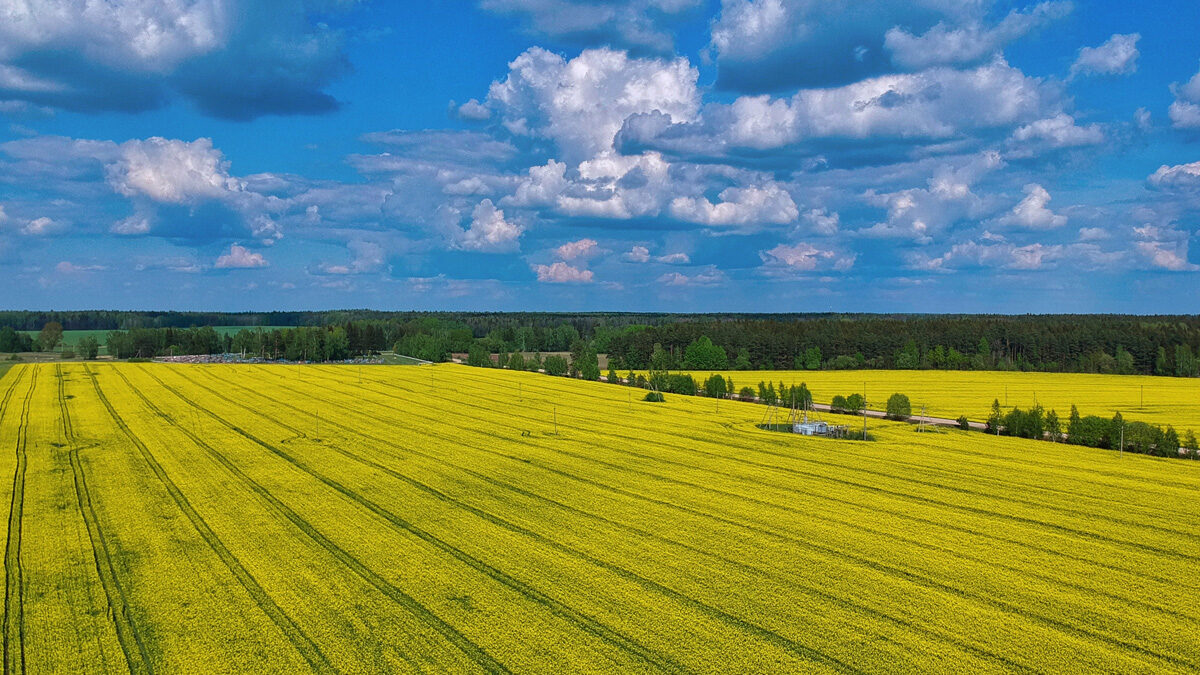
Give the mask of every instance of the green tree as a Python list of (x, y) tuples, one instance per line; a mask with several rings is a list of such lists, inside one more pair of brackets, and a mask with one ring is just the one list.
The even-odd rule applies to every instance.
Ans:
[(964, 414), (956, 420), (958, 425), (960, 429), (968, 431), (971, 429), (970, 422), (968, 418)]
[(906, 395), (899, 393), (895, 393), (888, 398), (886, 405), (886, 416), (890, 419), (901, 421), (906, 420), (911, 416), (912, 412), (910, 400)]
[(335, 326), (329, 333), (325, 341), (325, 360), (334, 361), (338, 361), (348, 359), (350, 355), (350, 345), (346, 330), (341, 326)]
[(1047, 414), (1045, 418), (1045, 426), (1046, 434), (1052, 442), (1061, 442), (1063, 435), (1060, 421), (1056, 412), (1052, 409)]
[(731, 368), (737, 370), (751, 370), (751, 365), (749, 351), (747, 348), (740, 348), (738, 351)]
[(1183, 441), (1183, 447), (1187, 448), (1190, 452), (1190, 456), (1194, 459), (1200, 458), (1200, 447), (1198, 447), (1196, 435), (1193, 430), (1189, 429), (1185, 434)]
[(525, 359), (521, 351), (515, 351), (508, 357), (507, 367), (511, 370), (525, 370), (526, 366), (525, 363)]
[(1154, 374), (1162, 376), (1170, 375), (1171, 373), (1167, 357), (1167, 352), (1164, 346), (1159, 346), (1157, 349), (1157, 353), (1154, 368)]
[(726, 382), (725, 378), (718, 374), (714, 374), (705, 380), (703, 387), (704, 391), (707, 396), (717, 398), (725, 396), (728, 391), (726, 387)]
[(722, 347), (713, 344), (707, 336), (701, 336), (688, 345), (685, 349), (683, 363), (684, 368), (700, 370), (722, 370), (728, 367), (726, 351)]
[(988, 433), (998, 434), (1002, 419), (1001, 407), (998, 399), (994, 399), (991, 409), (991, 413), (987, 419), (986, 428)]
[(488, 351), (479, 342), (471, 345), (468, 351), (468, 355), (467, 364), (476, 367), (490, 367), (493, 365)]
[(830, 408), (831, 412), (838, 413), (845, 413), (849, 411), (847, 400), (843, 395), (836, 395), (831, 399)]
[(753, 389), (748, 386), (744, 386), (739, 390), (738, 395), (740, 399), (747, 401), (753, 401), (755, 397), (755, 393)]
[(89, 360), (95, 359), (98, 355), (99, 351), (99, 342), (94, 336), (88, 335), (79, 340), (77, 343), (80, 355)]
[(864, 411), (866, 407), (866, 400), (862, 394), (856, 393), (846, 397), (847, 411), (853, 414), (858, 414)]
[(1190, 345), (1182, 344), (1176, 347), (1175, 354), (1175, 374), (1179, 377), (1193, 377), (1197, 375), (1197, 362)]
[(1168, 426), (1163, 434), (1158, 446), (1159, 454), (1166, 457), (1177, 457), (1179, 454), (1180, 444), (1180, 440), (1176, 431), (1172, 426)]
[(559, 376), (567, 374), (568, 369), (568, 365), (564, 357), (557, 355), (550, 355), (545, 358), (543, 366), (546, 374)]
[(614, 384), (621, 384), (621, 378), (614, 369), (610, 367), (606, 376), (606, 382)]
[(897, 353), (895, 362), (897, 369), (916, 369), (920, 364), (920, 354), (916, 342), (912, 339), (908, 339), (902, 349)]
[(51, 321), (44, 324), (39, 334), (38, 341), (43, 351), (53, 351), (63, 339), (63, 329), (61, 323), (55, 321)]
[(1135, 374), (1135, 369), (1134, 360), (1132, 354), (1126, 350), (1122, 346), (1118, 346), (1115, 359), (1116, 363), (1115, 370), (1118, 374)]
[(816, 370), (820, 369), (822, 361), (822, 356), (821, 349), (817, 346), (812, 346), (805, 350), (803, 357), (803, 365), (806, 370)]

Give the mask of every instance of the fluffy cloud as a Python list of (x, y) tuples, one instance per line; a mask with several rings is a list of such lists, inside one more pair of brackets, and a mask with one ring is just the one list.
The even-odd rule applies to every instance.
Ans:
[(709, 266), (694, 274), (690, 275), (678, 272), (671, 272), (662, 275), (657, 279), (657, 283), (668, 286), (683, 287), (689, 286), (693, 287), (714, 286), (722, 284), (727, 280), (724, 272), (714, 266)]
[(253, 252), (237, 244), (232, 244), (228, 252), (219, 256), (213, 265), (219, 269), (234, 269), (267, 267), (269, 263), (262, 254)]
[(1013, 209), (998, 220), (1000, 224), (1012, 227), (1026, 229), (1050, 229), (1064, 226), (1067, 222), (1067, 217), (1053, 212), (1046, 206), (1052, 198), (1046, 189), (1039, 184), (1031, 183), (1023, 187), (1026, 195)]
[(503, 252), (516, 250), (519, 238), (524, 231), (524, 227), (519, 224), (506, 220), (504, 211), (495, 207), (491, 199), (484, 199), (474, 208), (469, 228), (462, 232), (455, 244), (460, 249), (485, 252)]
[(609, 44), (636, 50), (664, 53), (672, 50), (673, 44), (669, 24), (680, 15), (699, 6), (701, 0), (621, 0), (600, 3), (565, 0), (482, 0), (483, 8), (500, 13), (518, 16), (524, 19), (529, 30), (568, 42), (589, 46)]
[(878, 237), (911, 238), (920, 243), (931, 243), (934, 237), (942, 233), (952, 225), (966, 218), (979, 218), (989, 211), (989, 203), (972, 191), (972, 186), (984, 175), (1005, 165), (997, 152), (986, 152), (968, 159), (959, 165), (942, 165), (927, 182), (927, 187), (902, 190), (890, 193), (878, 193), (869, 189), (864, 197), (870, 205), (887, 209), (887, 219), (859, 232), (864, 235)]
[(787, 100), (763, 96), (740, 97), (731, 104), (706, 106), (703, 123), (667, 123), (662, 116), (636, 115), (629, 119), (619, 136), (621, 148), (650, 148), (687, 154), (718, 155), (738, 148), (763, 151), (819, 139), (902, 139), (924, 142), (960, 137), (966, 134), (1028, 123), (1058, 113), (1061, 105), (1057, 90), (1036, 79), (1028, 77), (999, 58), (971, 70), (937, 68), (918, 73), (886, 75), (835, 88), (801, 90)]
[(691, 121), (699, 110), (698, 72), (684, 57), (671, 60), (633, 58), (624, 52), (607, 49), (589, 49), (569, 61), (554, 53), (535, 47), (526, 51), (509, 64), (510, 72), (506, 79), (492, 83), (487, 98), (487, 105), (497, 111), (502, 125), (513, 135), (550, 139), (561, 151), (561, 159), (572, 165), (611, 149), (613, 137), (630, 114), (659, 111), (678, 121)]
[(830, 236), (834, 235), (839, 231), (840, 217), (837, 212), (830, 212), (823, 208), (812, 209), (803, 214), (803, 220), (815, 234)]
[(590, 238), (585, 238), (575, 241), (566, 243), (560, 246), (555, 249), (555, 255), (562, 260), (571, 260), (590, 257), (598, 253), (598, 242)]
[(1137, 44), (1141, 37), (1139, 33), (1130, 34), (1114, 34), (1106, 42), (1099, 46), (1082, 48), (1070, 71), (1072, 77), (1082, 74), (1089, 75), (1123, 75), (1135, 72), (1139, 55)]
[(108, 167), (109, 181), (118, 192), (127, 196), (144, 195), (158, 202), (182, 204), (195, 202), (202, 199), (220, 198), (231, 192), (242, 191), (243, 184), (228, 174), (229, 165), (220, 151), (214, 148), (210, 139), (203, 138), (190, 142), (154, 137), (144, 140), (131, 140), (121, 145), (120, 160)]
[(1147, 179), (1150, 186), (1158, 189), (1186, 191), (1200, 190), (1200, 161), (1192, 163), (1172, 166), (1162, 165)]
[(557, 209), (566, 216), (617, 219), (622, 220), (645, 216), (657, 216), (670, 196), (672, 188), (669, 173), (670, 165), (657, 153), (629, 156), (608, 152), (596, 158), (582, 163), (578, 167), (579, 181), (569, 186), (556, 200)]
[(121, 235), (139, 235), (148, 233), (151, 229), (151, 225), (148, 218), (135, 214), (114, 223), (110, 229), (110, 233)]
[(355, 240), (348, 243), (347, 247), (352, 255), (351, 263), (342, 265), (330, 264), (323, 264), (320, 268), (324, 273), (338, 275), (362, 274), (379, 270), (384, 264), (384, 248), (377, 243), (361, 240)]
[(769, 250), (759, 253), (768, 274), (807, 272), (830, 266), (826, 263), (832, 262), (833, 269), (843, 271), (851, 269), (857, 256), (852, 255), (839, 257), (835, 251), (821, 249), (811, 244), (802, 242), (792, 245), (780, 244)]
[(631, 250), (622, 255), (624, 260), (635, 263), (644, 263), (649, 262), (651, 258), (649, 249), (644, 246), (636, 245), (631, 248)]
[(711, 226), (781, 224), (794, 221), (799, 215), (797, 207), (789, 194), (776, 184), (769, 184), (761, 187), (755, 186), (741, 188), (735, 187), (727, 188), (720, 193), (719, 202), (715, 204), (703, 197), (678, 197), (672, 201), (670, 207), (671, 215), (679, 219)]
[(1039, 147), (1053, 149), (1097, 145), (1105, 141), (1105, 134), (1099, 125), (1094, 124), (1083, 127), (1077, 125), (1073, 116), (1065, 113), (1060, 113), (1054, 116), (1034, 121), (1015, 130), (1011, 138), (1014, 146), (1022, 146), (1031, 151)]
[(592, 283), (594, 273), (590, 270), (575, 268), (564, 262), (555, 262), (549, 265), (538, 264), (531, 267), (536, 274), (538, 282), (553, 283)]
[(911, 268), (927, 271), (942, 271), (946, 272), (967, 267), (994, 267), (1013, 270), (1036, 270), (1061, 258), (1065, 252), (1061, 245), (1046, 245), (1039, 243), (1021, 246), (1006, 242), (986, 244), (972, 241), (955, 245), (940, 257), (931, 257), (921, 254), (914, 254), (909, 257), (909, 264)]
[(995, 3), (991, 0), (952, 2), (944, 0), (873, 0), (869, 2), (829, 2), (822, 0), (722, 0), (721, 14), (713, 24), (710, 47), (718, 65), (718, 88), (745, 92), (762, 93), (793, 87), (823, 87), (836, 86), (886, 73), (894, 69), (919, 70), (930, 66), (978, 63), (998, 54), (1005, 45), (1070, 12), (1070, 3), (1063, 1), (1041, 2), (1027, 11), (1014, 11), (992, 26), (987, 21)]
[(47, 217), (40, 217), (30, 221), (20, 228), (20, 233), (31, 236), (44, 236), (54, 234), (61, 231), (65, 228), (64, 224)]
[(919, 70), (934, 66), (977, 63), (988, 59), (1001, 52), (1006, 45), (1066, 15), (1071, 9), (1070, 2), (1041, 2), (1026, 12), (1014, 10), (996, 25), (990, 27), (974, 21), (962, 26), (940, 22), (919, 37), (898, 26), (890, 28), (885, 35), (884, 47), (890, 52), (893, 63), (906, 70)]
[(1168, 113), (1174, 127), (1181, 129), (1200, 129), (1200, 72), (1197, 72), (1189, 81), (1181, 85), (1173, 85), (1172, 89), (1176, 96), (1176, 100), (1171, 104)]
[(1184, 271), (1189, 272), (1200, 271), (1200, 266), (1188, 261), (1189, 238), (1188, 233), (1170, 228), (1147, 224), (1133, 229), (1136, 238), (1135, 249), (1152, 267), (1169, 271)]
[(246, 120), (264, 114), (315, 113), (333, 109), (337, 102), (321, 90), (347, 70), (340, 34), (315, 17), (318, 12), (328, 21), (332, 5), (293, 0), (266, 5), (245, 0), (184, 0), (164, 3), (147, 0), (116, 0), (105, 2), (62, 0), (51, 3), (6, 2), (0, 5), (0, 98), (79, 111), (115, 110), (134, 111), (158, 107), (178, 93), (212, 116)]

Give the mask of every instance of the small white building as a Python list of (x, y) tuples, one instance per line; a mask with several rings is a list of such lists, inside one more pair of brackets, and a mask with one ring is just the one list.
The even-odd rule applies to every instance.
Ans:
[(815, 421), (811, 422), (798, 422), (793, 425), (793, 432), (799, 434), (812, 436), (817, 435), (829, 435), (830, 431), (829, 426), (826, 422), (820, 421)]

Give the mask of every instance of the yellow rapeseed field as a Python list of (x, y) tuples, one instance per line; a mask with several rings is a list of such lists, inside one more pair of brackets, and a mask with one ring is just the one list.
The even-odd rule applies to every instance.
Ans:
[[(963, 414), (973, 421), (984, 421), (990, 413), (993, 401), (998, 400), (1006, 410), (1014, 406), (1029, 408), (1036, 401), (1047, 410), (1054, 409), (1064, 421), (1074, 403), (1082, 414), (1109, 417), (1120, 411), (1125, 418), (1165, 426), (1172, 425), (1181, 432), (1189, 427), (1200, 434), (1200, 380), (1194, 378), (1058, 373), (949, 371), (923, 370), (866, 370), (862, 371), (719, 371), (732, 379), (737, 390), (746, 385), (756, 389), (760, 381), (791, 385), (807, 384), (817, 403), (828, 403), (833, 396), (866, 392), (870, 408), (882, 410), (887, 397), (896, 392), (909, 396), (916, 415), (924, 405), (928, 415), (953, 419)], [(702, 383), (714, 371), (685, 371)]]
[[(729, 672), (1193, 672), (1200, 668), (1200, 464), (950, 430), (919, 434), (908, 424), (871, 422), (877, 442), (834, 441), (759, 430), (760, 405), (669, 395), (662, 404), (641, 402), (639, 390), (534, 374), (453, 366), (394, 367), (123, 364), (19, 365), (0, 381), (0, 470), (11, 513), (6, 525), (4, 643), (6, 671), (107, 672)], [(1073, 378), (1042, 376), (1038, 400), (1060, 407), (1059, 395), (1092, 413), (1115, 402)], [(878, 374), (877, 392), (905, 391), (920, 405), (920, 377), (952, 379), (941, 373)], [(855, 388), (808, 372), (804, 377), (819, 394)], [(990, 403), (997, 381), (980, 374), (973, 396)], [(972, 393), (965, 385), (929, 397)]]

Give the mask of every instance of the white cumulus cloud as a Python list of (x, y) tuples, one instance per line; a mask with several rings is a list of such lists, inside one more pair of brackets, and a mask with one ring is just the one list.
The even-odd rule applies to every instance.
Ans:
[(1071, 75), (1075, 76), (1080, 74), (1117, 75), (1129, 74), (1136, 71), (1139, 54), (1137, 44), (1141, 37), (1137, 32), (1130, 34), (1114, 34), (1104, 43), (1096, 47), (1085, 47), (1081, 49), (1077, 58), (1071, 67)]
[(269, 264), (262, 254), (250, 251), (246, 248), (235, 243), (231, 245), (229, 251), (216, 259), (214, 266), (219, 269), (265, 268)]
[(553, 283), (591, 283), (593, 279), (593, 272), (589, 270), (576, 268), (564, 262), (555, 262), (549, 265), (539, 264), (532, 266), (532, 270), (536, 273), (538, 282)]

